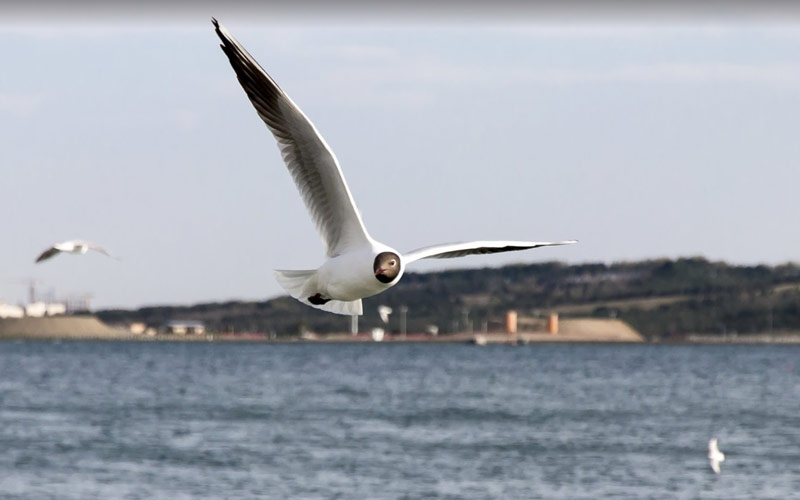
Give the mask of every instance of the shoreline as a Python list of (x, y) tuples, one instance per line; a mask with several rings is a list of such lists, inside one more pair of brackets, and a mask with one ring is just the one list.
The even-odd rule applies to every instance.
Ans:
[(170, 343), (252, 343), (275, 344), (372, 344), (376, 345), (409, 344), (467, 344), (479, 346), (504, 345), (511, 346), (541, 344), (621, 344), (677, 346), (686, 345), (800, 345), (800, 336), (792, 335), (745, 335), (723, 338), (701, 335), (693, 335), (681, 340), (658, 341), (612, 340), (600, 338), (595, 339), (534, 333), (521, 333), (515, 338), (504, 333), (463, 333), (447, 334), (431, 337), (424, 334), (409, 334), (403, 339), (399, 334), (376, 342), (367, 334), (354, 335), (347, 333), (321, 335), (314, 339), (298, 336), (271, 338), (267, 335), (208, 334), (194, 335), (159, 334), (152, 336), (124, 332), (111, 336), (81, 335), (0, 335), (0, 342), (27, 342), (31, 341), (58, 342), (78, 342), (85, 341), (153, 343), (161, 342)]
[(770, 344), (800, 344), (800, 331), (791, 331), (716, 335), (692, 333), (677, 338), (648, 340), (622, 321), (602, 319), (565, 319), (561, 321), (558, 333), (524, 331), (515, 333), (495, 332), (463, 332), (435, 335), (424, 333), (392, 334), (386, 333), (380, 341), (375, 341), (370, 333), (362, 332), (354, 335), (345, 332), (325, 334), (307, 333), (293, 336), (271, 337), (267, 334), (258, 332), (185, 334), (163, 333), (150, 334), (134, 333), (125, 328), (107, 325), (94, 316), (59, 316), (38, 318), (0, 319), (0, 341), (49, 340), (89, 340), (151, 342), (230, 342), (289, 343), (370, 343), (377, 344), (422, 343), (434, 344), (449, 343), (462, 343), (480, 345), (519, 345), (549, 343), (613, 343), (683, 345)]

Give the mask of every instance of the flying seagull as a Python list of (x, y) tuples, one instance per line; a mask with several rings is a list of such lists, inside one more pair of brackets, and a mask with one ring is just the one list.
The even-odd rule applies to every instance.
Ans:
[(328, 259), (316, 270), (276, 270), (275, 276), (280, 285), (293, 297), (307, 305), (337, 314), (362, 315), (362, 298), (377, 294), (397, 284), (409, 263), (426, 258), (448, 258), (529, 249), (545, 246), (571, 244), (576, 240), (552, 242), (504, 241), (477, 241), (443, 244), (422, 248), (403, 254), (371, 237), (367, 231), (334, 154), (312, 123), (272, 78), (217, 20), (212, 18), (216, 33), (222, 41), (221, 48), (228, 58), (242, 87), (261, 118), (277, 140), (278, 147), (322, 239)]
[(378, 307), (378, 312), (380, 317), (384, 324), (389, 322), (389, 315), (393, 312), (392, 308), (384, 305), (382, 305)]
[(725, 455), (719, 450), (716, 437), (712, 437), (709, 441), (708, 446), (708, 456), (712, 470), (717, 474), (721, 474), (720, 463), (725, 460)]
[(57, 243), (52, 246), (39, 255), (35, 262), (38, 263), (51, 258), (63, 252), (75, 254), (85, 254), (90, 250), (94, 250), (113, 258), (104, 248), (96, 244), (90, 242), (77, 240), (64, 241), (66, 242)]

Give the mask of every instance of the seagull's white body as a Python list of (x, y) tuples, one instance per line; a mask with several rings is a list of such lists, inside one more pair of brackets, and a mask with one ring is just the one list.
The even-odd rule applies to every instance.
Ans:
[(319, 288), (323, 295), (336, 298), (337, 300), (352, 301), (377, 294), (389, 288), (398, 281), (403, 272), (391, 283), (382, 283), (375, 279), (375, 275), (372, 269), (372, 264), (376, 255), (385, 251), (398, 253), (392, 249), (376, 242), (330, 258), (317, 270), (317, 279)]
[(90, 249), (104, 254), (110, 257), (112, 256), (101, 246), (93, 243), (81, 240), (70, 240), (64, 242), (56, 243), (40, 254), (36, 260), (37, 263), (53, 257), (61, 253), (80, 254), (78, 255), (86, 254)]
[(721, 473), (720, 463), (725, 460), (725, 455), (719, 450), (718, 445), (717, 438), (710, 438), (708, 445), (708, 456), (712, 470), (717, 474)]
[[(291, 296), (313, 307), (340, 314), (359, 315), (363, 313), (362, 305), (360, 299), (378, 294), (396, 284), (402, 274), (402, 267), (400, 274), (391, 283), (383, 283), (375, 279), (372, 264), (377, 254), (393, 250), (385, 245), (373, 241), (369, 244), (329, 258), (318, 269), (301, 271), (289, 270), (276, 270), (275, 274), (277, 281)], [(323, 304), (312, 304), (307, 299), (317, 294), (333, 300)]]
[(316, 270), (292, 271), (276, 271), (276, 279), (291, 296), (308, 305), (339, 314), (362, 314), (361, 299), (377, 294), (395, 285), (403, 275), (406, 265), (422, 258), (446, 258), (527, 249), (545, 246), (569, 244), (576, 241), (544, 242), (497, 241), (478, 241), (437, 245), (412, 251), (404, 255), (390, 247), (375, 240), (368, 234), (334, 154), (311, 122), (255, 60), (216, 20), (211, 19), (222, 42), (221, 47), (231, 63), (239, 81), (257, 112), (277, 140), (279, 149), (323, 241), (328, 260)]

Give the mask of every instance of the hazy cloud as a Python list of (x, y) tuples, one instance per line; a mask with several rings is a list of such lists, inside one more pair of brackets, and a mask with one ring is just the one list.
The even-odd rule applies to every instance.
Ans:
[(358, 61), (380, 61), (393, 60), (397, 58), (399, 54), (395, 49), (383, 46), (370, 44), (354, 44), (348, 44), (309, 48), (305, 49), (307, 53), (317, 56), (323, 55), (338, 59)]
[(171, 123), (181, 130), (186, 131), (191, 131), (196, 129), (201, 122), (201, 117), (199, 113), (195, 111), (182, 109), (167, 110), (166, 117), (167, 121)]
[(43, 104), (44, 100), (43, 96), (30, 94), (20, 94), (0, 93), (0, 115), (7, 114), (19, 116), (28, 116), (35, 112)]
[(605, 22), (551, 22), (547, 23), (537, 22), (525, 25), (488, 27), (488, 30), (521, 37), (571, 40), (597, 39), (612, 40), (653, 40), (678, 37), (682, 35), (709, 39), (740, 35), (744, 32), (763, 37), (787, 40), (800, 40), (800, 24), (790, 22), (779, 24), (773, 22), (747, 23), (732, 21), (724, 22), (720, 20), (694, 23), (675, 23), (653, 22), (645, 20), (633, 20), (626, 22), (609, 20)]
[(505, 67), (499, 68), (462, 65), (429, 59), (394, 61), (392, 65), (339, 67), (326, 73), (324, 79), (332, 84), (340, 84), (344, 90), (355, 81), (360, 92), (364, 88), (395, 88), (400, 87), (426, 89), (429, 93), (436, 90), (432, 85), (443, 87), (494, 86), (522, 84), (562, 85), (598, 83), (680, 83), (700, 85), (710, 83), (744, 83), (800, 90), (800, 64), (785, 63), (767, 64), (739, 64), (715, 62), (701, 63), (671, 63), (635, 64), (596, 68), (520, 67)]
[(4, 5), (4, 16), (10, 18), (91, 19), (160, 17), (166, 19), (180, 19), (218, 13), (224, 11), (244, 18), (265, 20), (274, 18), (310, 20), (322, 18), (332, 18), (344, 22), (369, 19), (384, 22), (408, 21), (445, 23), (471, 21), (483, 23), (492, 20), (516, 22), (540, 19), (575, 20), (644, 19), (658, 22), (679, 20), (762, 19), (780, 21), (789, 18), (798, 19), (800, 7), (795, 3), (778, 0), (764, 0), (757, 2), (726, 0), (651, 2), (628, 0), (541, 0), (536, 2), (463, 0), (458, 2), (432, 2), (425, 0), (410, 0), (403, 2), (338, 1), (334, 3), (316, 0), (240, 0), (223, 4), (210, 0), (199, 0), (189, 3), (161, 0), (141, 0), (137, 2), (122, 0), (75, 0), (68, 3), (55, 0), (28, 1), (8, 0)]
[(67, 22), (55, 20), (31, 21), (27, 20), (10, 24), (0, 24), (0, 35), (11, 35), (29, 37), (36, 39), (47, 40), (55, 39), (64, 37), (97, 39), (135, 35), (159, 33), (178, 34), (191, 31), (196, 32), (200, 23), (188, 24), (162, 23), (125, 21), (114, 20), (102, 23), (82, 22)]
[(628, 65), (610, 68), (590, 69), (560, 69), (556, 68), (512, 70), (504, 77), (513, 81), (552, 84), (603, 83), (636, 83), (661, 82), (701, 84), (715, 82), (748, 83), (789, 88), (796, 87), (800, 81), (800, 64), (769, 64), (749, 65), (711, 62), (713, 63), (662, 63), (638, 65)]

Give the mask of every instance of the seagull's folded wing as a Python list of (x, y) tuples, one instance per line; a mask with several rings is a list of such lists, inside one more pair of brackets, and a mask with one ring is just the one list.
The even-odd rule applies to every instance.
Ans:
[(403, 258), (405, 264), (421, 259), (430, 258), (452, 258), (473, 255), (488, 254), (502, 252), (523, 250), (546, 246), (562, 245), (575, 243), (578, 240), (566, 240), (568, 241), (550, 242), (499, 241), (478, 241), (442, 244), (418, 249), (405, 254)]
[(213, 23), (217, 34), (222, 41), (221, 47), (229, 59), (240, 83), (257, 112), (275, 137), (284, 160), (303, 198), (309, 212), (326, 247), (326, 252), (331, 258), (370, 240), (335, 156), (311, 122), (244, 48), (214, 19)]

